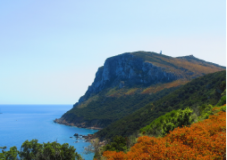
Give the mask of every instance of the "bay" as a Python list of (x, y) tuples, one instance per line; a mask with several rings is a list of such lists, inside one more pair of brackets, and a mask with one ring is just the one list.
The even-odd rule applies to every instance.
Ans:
[(66, 143), (75, 147), (77, 152), (82, 155), (83, 158), (87, 160), (93, 159), (94, 153), (88, 154), (83, 154), (84, 148), (91, 144), (83, 139), (79, 139), (76, 144), (76, 138), (73, 136), (76, 132), (80, 135), (86, 135), (95, 133), (98, 130), (95, 130), (80, 128), (58, 124), (53, 122), (54, 119), (59, 118), (66, 112), (72, 108), (72, 105), (0, 105), (0, 110), (2, 114), (0, 114), (0, 146), (7, 146), (7, 151), (11, 146), (16, 146), (19, 151), (21, 144), (26, 140), (38, 139), (39, 143), (56, 141), (61, 144)]

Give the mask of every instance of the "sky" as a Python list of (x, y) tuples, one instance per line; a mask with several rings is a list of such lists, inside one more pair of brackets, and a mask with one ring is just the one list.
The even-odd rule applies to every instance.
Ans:
[(226, 66), (226, 0), (192, 0), (188, 1), (176, 0), (165, 0), (161, 1), (153, 0), (94, 0), (88, 0), (84, 1), (78, 0), (8, 0), (0, 2), (0, 104), (74, 104), (86, 91), (89, 85), (91, 85), (95, 77), (98, 67), (103, 66), (106, 58), (127, 52), (142, 51), (150, 51), (159, 52), (172, 57), (184, 56), (193, 54), (195, 57), (224, 66)]

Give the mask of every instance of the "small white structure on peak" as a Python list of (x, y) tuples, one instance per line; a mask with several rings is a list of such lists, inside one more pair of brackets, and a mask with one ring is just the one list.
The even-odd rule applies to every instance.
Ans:
[(162, 53), (162, 49), (160, 52), (160, 56)]

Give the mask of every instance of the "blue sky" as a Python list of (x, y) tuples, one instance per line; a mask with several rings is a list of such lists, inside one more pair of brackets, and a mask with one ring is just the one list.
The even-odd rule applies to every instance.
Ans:
[(226, 66), (226, 4), (225, 0), (193, 0), (187, 1), (173, 0), (169, 1), (145, 0), (108, 0), (85, 1), (73, 0), (21, 0), (19, 1), (11, 0), (0, 1), (0, 71), (1, 75), (0, 82), (0, 104), (74, 104), (86, 91), (89, 85), (93, 82), (97, 69), (104, 64), (105, 59), (112, 56), (126, 52), (139, 51), (137, 50), (160, 52), (161, 49), (163, 54), (174, 57), (194, 54), (195, 57)]

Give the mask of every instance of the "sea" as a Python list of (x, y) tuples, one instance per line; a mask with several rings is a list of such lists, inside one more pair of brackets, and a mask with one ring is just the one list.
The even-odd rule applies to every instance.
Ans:
[(39, 143), (56, 141), (61, 144), (66, 143), (74, 147), (79, 154), (86, 160), (93, 160), (94, 153), (84, 154), (84, 148), (91, 144), (90, 143), (81, 138), (77, 140), (73, 135), (77, 133), (80, 135), (86, 135), (95, 133), (98, 130), (95, 130), (80, 128), (58, 124), (53, 122), (56, 118), (60, 118), (63, 114), (72, 108), (72, 105), (0, 105), (0, 147), (6, 146), (8, 151), (11, 146), (16, 146), (19, 151), (23, 142), (27, 140), (37, 139)]

